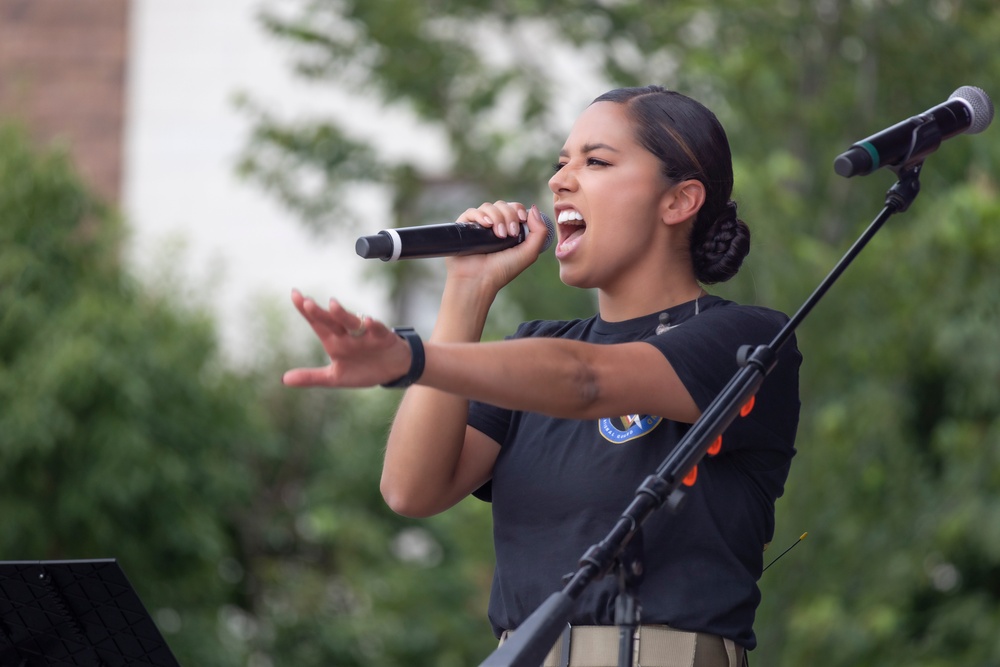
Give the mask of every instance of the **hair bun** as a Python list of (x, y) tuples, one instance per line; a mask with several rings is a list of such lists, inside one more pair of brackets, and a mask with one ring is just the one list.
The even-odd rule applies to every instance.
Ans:
[(750, 231), (745, 222), (738, 217), (736, 201), (729, 200), (716, 218), (707, 229), (702, 239), (692, 238), (692, 256), (697, 279), (704, 284), (712, 284), (729, 280), (738, 272), (750, 249)]

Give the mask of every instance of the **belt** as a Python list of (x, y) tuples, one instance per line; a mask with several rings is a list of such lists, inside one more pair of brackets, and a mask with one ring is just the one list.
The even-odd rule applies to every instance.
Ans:
[[(635, 667), (739, 667), (743, 662), (743, 649), (730, 640), (711, 634), (680, 631), (663, 625), (643, 625), (638, 627), (633, 636), (633, 658)], [(544, 660), (542, 667), (618, 667), (620, 630), (617, 626), (567, 626), (561, 638), (557, 641)], [(504, 631), (500, 639), (501, 645), (513, 632)]]

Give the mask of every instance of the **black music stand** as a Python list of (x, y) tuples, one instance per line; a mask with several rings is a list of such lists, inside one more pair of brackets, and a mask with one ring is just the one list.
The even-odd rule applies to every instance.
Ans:
[(0, 667), (180, 667), (161, 634), (115, 559), (65, 561), (20, 561), (0, 562)]

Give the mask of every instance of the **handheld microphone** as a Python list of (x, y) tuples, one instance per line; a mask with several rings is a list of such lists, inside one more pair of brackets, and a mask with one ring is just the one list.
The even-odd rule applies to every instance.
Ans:
[(912, 165), (936, 150), (942, 141), (962, 133), (975, 134), (985, 130), (993, 120), (994, 108), (989, 96), (982, 89), (971, 86), (961, 86), (947, 100), (923, 113), (895, 125), (854, 144), (834, 160), (834, 169), (837, 174), (844, 177), (866, 175), (883, 166)]
[[(415, 259), (493, 253), (512, 247), (524, 241), (528, 232), (527, 224), (521, 224), (519, 235), (502, 238), (497, 237), (492, 229), (469, 222), (450, 223), (382, 230), (374, 235), (360, 237), (356, 242), (356, 253), (366, 259), (377, 258), (387, 262), (402, 259)], [(542, 252), (550, 246), (555, 234), (555, 228), (549, 216), (540, 215), (548, 230)]]

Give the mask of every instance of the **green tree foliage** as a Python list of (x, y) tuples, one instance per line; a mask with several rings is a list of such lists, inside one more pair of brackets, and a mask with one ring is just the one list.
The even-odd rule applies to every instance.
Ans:
[(465, 503), (449, 516), (417, 525), (392, 513), (379, 498), (376, 485), (387, 418), (396, 395), (381, 391), (352, 396), (286, 390), (278, 381), (284, 368), (320, 360), (289, 351), (285, 333), (265, 317), (257, 366), (236, 372), (223, 367), (209, 316), (182, 307), (170, 296), (175, 285), (141, 286), (122, 269), (119, 259), (122, 222), (83, 188), (63, 155), (36, 153), (18, 130), (0, 127), (0, 489), (0, 560), (118, 558), (182, 665), (465, 665), (482, 655), (488, 628), (480, 614), (490, 573), (488, 528), (482, 503)]
[(398, 395), (381, 390), (347, 393), (289, 390), (274, 381), (290, 366), (323, 363), (321, 354), (303, 355), (288, 349), (289, 332), (279, 328), (262, 335), (261, 364), (246, 378), (267, 418), (267, 439), (258, 450), (241, 454), (256, 494), (238, 514), (239, 562), (246, 570), (241, 586), (245, 597), (228, 612), (236, 633), (227, 640), (232, 648), (250, 656), (263, 656), (277, 664), (358, 666), (467, 665), (483, 655), (488, 626), (479, 611), (486, 602), (484, 590), (492, 573), (489, 530), (482, 503), (466, 501), (448, 515), (419, 523), (396, 515), (382, 501), (378, 488), (385, 434)]
[(209, 658), (218, 603), (233, 587), (218, 576), (218, 564), (232, 549), (225, 517), (249, 496), (245, 476), (232, 464), (254, 425), (243, 392), (218, 368), (210, 321), (140, 292), (119, 267), (120, 221), (81, 186), (65, 159), (57, 154), (37, 156), (19, 132), (7, 126), (0, 129), (0, 483), (1, 553), (6, 560), (25, 560), (116, 557), (150, 606), (171, 627), (183, 627), (176, 644), (189, 657)]
[[(546, 0), (423, 2), (396, 0), (302, 0), (286, 13), (264, 15), (264, 25), (296, 51), (301, 75), (412, 115), (443, 140), (449, 161), (444, 170), (390, 155), (377, 140), (352, 133), (345, 109), (333, 117), (292, 123), (249, 104), (259, 129), (242, 168), (320, 227), (331, 220), (332, 202), (358, 183), (384, 185), (401, 225), (425, 222), (419, 205), (442, 183), (461, 183), (474, 193), (449, 213), (497, 196), (545, 202), (544, 180), (573, 115), (607, 87), (657, 82), (690, 93), (714, 109), (728, 129), (735, 154), (739, 208), (754, 230), (754, 249), (742, 274), (720, 293), (794, 312), (879, 210), (894, 178), (888, 170), (848, 181), (833, 174), (832, 159), (853, 142), (944, 100), (960, 85), (993, 86), (1000, 78), (1000, 16), (993, 0), (876, 0), (846, 3), (827, 0), (676, 2)], [(928, 159), (922, 175), (923, 192), (909, 211), (892, 219), (798, 332), (805, 358), (799, 452), (780, 510), (775, 552), (808, 530), (810, 538), (764, 575), (757, 660), (767, 664), (998, 664), (1000, 653), (994, 630), (1000, 623), (1000, 482), (996, 460), (1000, 396), (994, 389), (1000, 364), (996, 287), (999, 145), (995, 126), (978, 138), (954, 138)], [(505, 291), (496, 333), (522, 317), (560, 317), (592, 307), (555, 284), (555, 269), (545, 260)], [(396, 296), (405, 300), (417, 267), (390, 270)]]

